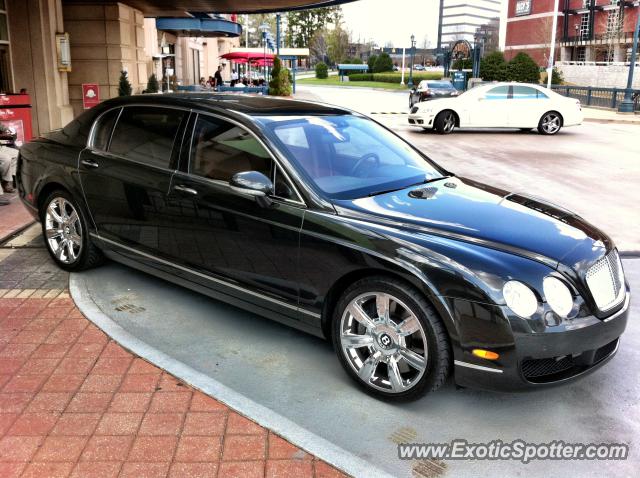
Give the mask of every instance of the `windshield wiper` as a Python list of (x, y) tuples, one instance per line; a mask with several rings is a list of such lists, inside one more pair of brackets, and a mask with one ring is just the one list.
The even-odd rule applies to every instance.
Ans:
[(448, 175), (444, 176), (426, 179), (417, 183), (412, 184), (405, 186), (400, 187), (386, 190), (375, 191), (368, 194), (369, 197), (399, 191), (411, 187), (419, 185), (426, 184), (445, 179), (452, 177), (454, 175)]

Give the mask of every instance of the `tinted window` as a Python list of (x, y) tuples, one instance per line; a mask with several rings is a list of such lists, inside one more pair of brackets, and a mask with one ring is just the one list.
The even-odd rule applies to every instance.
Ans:
[(197, 120), (195, 127), (191, 152), (190, 173), (216, 180), (229, 181), (235, 173), (247, 171), (258, 171), (271, 178), (271, 165), (272, 161), (270, 155), (250, 133), (241, 127), (217, 118), (201, 115)]
[(111, 152), (142, 163), (165, 168), (169, 167), (175, 138), (181, 123), (187, 113), (183, 111), (166, 108), (150, 107), (125, 107), (120, 115), (113, 133), (109, 150)]
[(441, 172), (423, 156), (396, 135), (368, 119), (350, 115), (321, 116), (271, 116), (255, 117), (265, 126), (265, 133), (275, 142), (281, 145), (281, 149), (301, 174), (305, 176), (330, 197), (338, 199), (350, 199), (390, 189), (402, 188), (441, 176)]
[(513, 88), (513, 99), (539, 99), (544, 98), (544, 99), (548, 98), (544, 93), (535, 88), (530, 87), (526, 86), (522, 86), (514, 85)]
[(106, 151), (116, 119), (117, 119), (121, 109), (117, 108), (106, 113), (99, 118), (94, 130), (93, 143), (93, 147), (96, 149)]
[(508, 98), (509, 86), (499, 86), (489, 90), (484, 97), (488, 100), (505, 100)]

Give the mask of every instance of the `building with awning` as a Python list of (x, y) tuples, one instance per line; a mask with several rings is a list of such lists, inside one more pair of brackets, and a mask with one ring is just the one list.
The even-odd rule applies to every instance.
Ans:
[(8, 26), (0, 29), (0, 93), (10, 94), (25, 89), (31, 97), (33, 130), (37, 134), (62, 127), (83, 110), (83, 85), (95, 85), (101, 100), (116, 96), (120, 71), (126, 71), (135, 93), (140, 93), (146, 86), (150, 74), (155, 72), (160, 80), (170, 64), (176, 77), (181, 75), (184, 82), (196, 81), (220, 64), (220, 57), (233, 49), (242, 30), (233, 14), (283, 11), (340, 4), (353, 0), (128, 0), (121, 2), (98, 0), (5, 0), (0, 2), (0, 23)]

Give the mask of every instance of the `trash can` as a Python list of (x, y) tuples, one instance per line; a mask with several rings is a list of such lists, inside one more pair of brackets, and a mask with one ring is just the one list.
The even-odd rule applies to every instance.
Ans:
[(31, 102), (28, 94), (0, 94), (0, 123), (16, 134), (15, 145), (19, 147), (24, 143), (30, 141), (32, 136)]
[(453, 85), (458, 91), (462, 91), (466, 90), (468, 72), (464, 71), (453, 71)]

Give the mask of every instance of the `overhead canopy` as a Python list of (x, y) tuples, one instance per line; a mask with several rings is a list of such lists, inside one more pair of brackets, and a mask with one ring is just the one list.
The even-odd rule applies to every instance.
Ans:
[[(311, 8), (335, 5), (350, 2), (355, 0), (123, 0), (124, 3), (143, 12), (146, 17), (189, 17), (188, 12), (243, 13), (278, 12), (307, 8)], [(108, 4), (107, 0), (62, 0), (63, 4), (88, 4), (103, 5)]]
[(156, 27), (158, 30), (170, 32), (178, 36), (197, 37), (238, 37), (242, 31), (242, 27), (238, 23), (219, 18), (202, 17), (192, 18), (172, 18), (156, 18)]
[(231, 52), (220, 56), (221, 58), (239, 63), (250, 63), (254, 65), (261, 66), (271, 66), (273, 63), (274, 55), (269, 53), (239, 52)]

